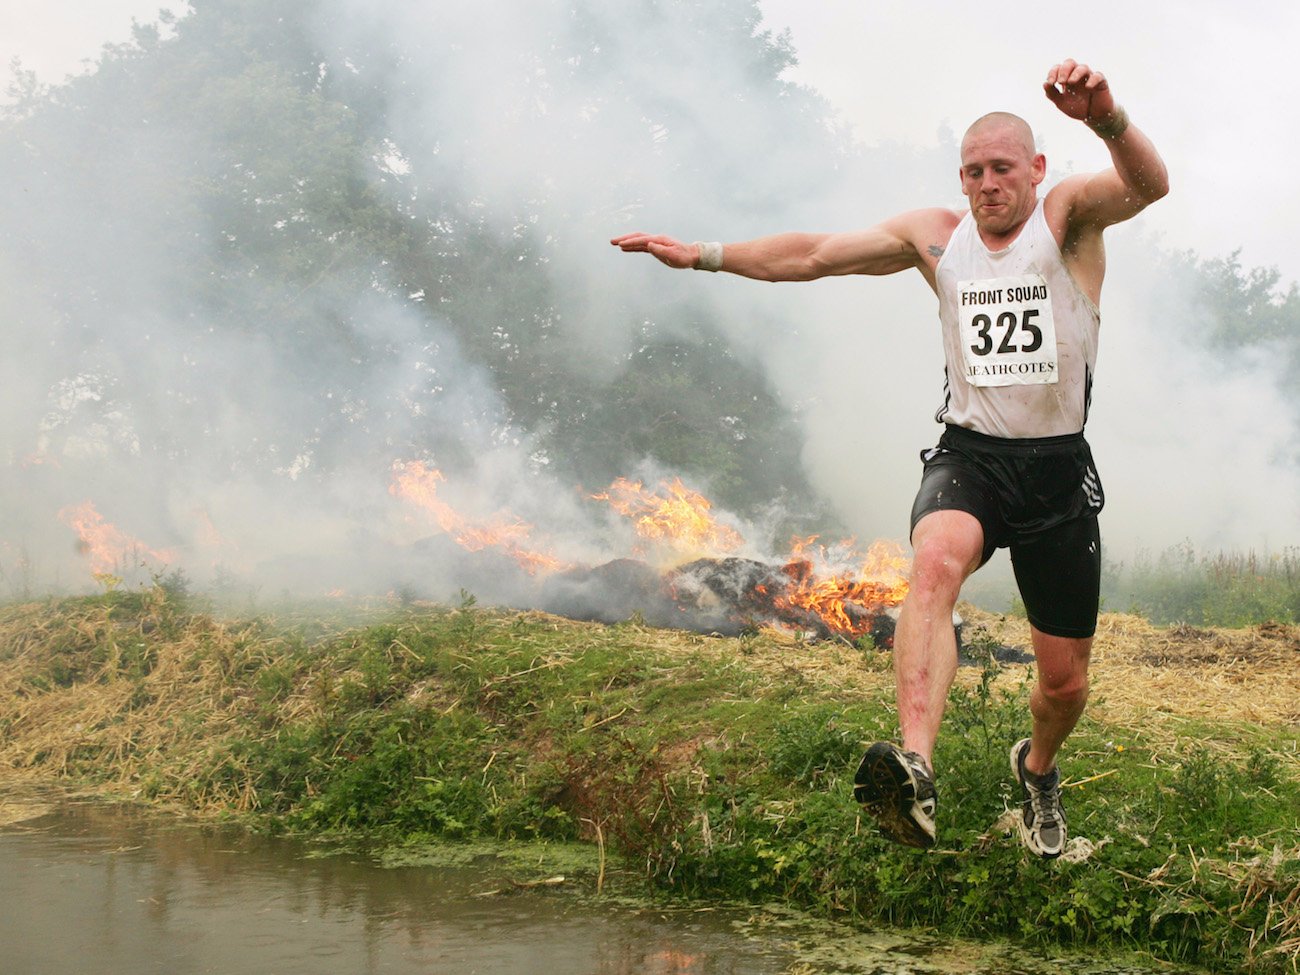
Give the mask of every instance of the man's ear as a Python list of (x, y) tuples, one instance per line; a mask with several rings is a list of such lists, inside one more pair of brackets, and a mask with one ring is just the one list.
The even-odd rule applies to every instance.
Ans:
[(1031, 175), (1032, 183), (1036, 186), (1042, 182), (1046, 174), (1046, 160), (1044, 154), (1040, 153), (1035, 155), (1031, 163)]

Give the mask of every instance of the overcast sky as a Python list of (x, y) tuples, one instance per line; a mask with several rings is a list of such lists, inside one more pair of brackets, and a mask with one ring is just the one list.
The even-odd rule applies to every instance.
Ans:
[(160, 9), (169, 9), (178, 14), (189, 9), (184, 1), (150, 0), (42, 0), (38, 3), (22, 3), (12, 0), (0, 5), (0, 54), (3, 58), (7, 88), (9, 63), (16, 57), (21, 58), (23, 69), (35, 72), (42, 81), (55, 82), (84, 70), (87, 66), (84, 62), (96, 60), (104, 43), (119, 43), (130, 39), (132, 20), (154, 22)]
[[(1084, 128), (1058, 115), (1040, 91), (1048, 67), (1067, 56), (1092, 64), (1107, 74), (1118, 98), (1164, 153), (1171, 173), (1173, 194), (1139, 219), (1169, 247), (1220, 257), (1240, 247), (1246, 265), (1278, 266), (1288, 281), (1300, 278), (1300, 253), (1288, 215), (1300, 213), (1300, 182), (1290, 174), (1300, 135), (1300, 116), (1279, 95), (1278, 81), (1300, 31), (1300, 4), (1246, 0), (1230, 8), (1213, 0), (1094, 0), (1084, 8), (1044, 7), (1033, 17), (1014, 17), (948, 0), (918, 5), (873, 3), (860, 0), (763, 0), (767, 27), (789, 30), (801, 63), (788, 77), (818, 90), (867, 145), (881, 140), (933, 145), (944, 124), (957, 133), (984, 111), (1003, 109), (1023, 114), (1033, 125), (1054, 171), (1085, 171), (1107, 164), (1103, 148)], [(47, 82), (84, 70), (104, 43), (127, 40), (132, 19), (152, 21), (162, 6), (183, 14), (185, 3), (154, 0), (45, 0), (40, 4), (0, 4), (0, 53), (6, 65), (15, 56)], [(935, 204), (960, 205), (954, 164), (953, 185), (936, 189)], [(882, 214), (863, 214), (864, 223)]]
[(1300, 183), (1291, 172), (1300, 138), (1300, 116), (1280, 88), (1300, 32), (1300, 4), (1247, 0), (1230, 6), (1209, 0), (1095, 0), (1083, 6), (1042, 5), (1030, 17), (1014, 10), (938, 0), (922, 4), (889, 4), (856, 0), (762, 0), (769, 27), (789, 30), (801, 63), (789, 78), (818, 89), (864, 141), (893, 140), (932, 145), (943, 122), (958, 133), (987, 110), (1008, 110), (1024, 116), (1034, 128), (1052, 169), (1086, 171), (1108, 164), (1104, 150), (1085, 128), (1059, 115), (1040, 89), (1050, 65), (1071, 57), (1105, 72), (1116, 96), (1164, 155), (1171, 175), (1172, 194), (1141, 217), (1146, 228), (1160, 233), (1166, 246), (1215, 257), (1240, 247), (1245, 264), (1279, 267), (1288, 280), (1300, 279), (1300, 250), (1295, 241), (1292, 215), (1300, 212)]

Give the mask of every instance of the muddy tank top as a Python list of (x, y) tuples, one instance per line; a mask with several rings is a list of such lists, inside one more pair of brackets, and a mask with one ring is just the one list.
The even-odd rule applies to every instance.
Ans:
[(1003, 250), (990, 251), (981, 239), (971, 213), (964, 214), (936, 268), (946, 372), (944, 402), (935, 416), (938, 421), (1002, 438), (1034, 438), (1078, 433), (1083, 429), (1088, 413), (1097, 350), (1100, 316), (1096, 305), (1081, 291), (1065, 267), (1060, 250), (1044, 218), (1044, 200), (1040, 200), (1017, 238)]

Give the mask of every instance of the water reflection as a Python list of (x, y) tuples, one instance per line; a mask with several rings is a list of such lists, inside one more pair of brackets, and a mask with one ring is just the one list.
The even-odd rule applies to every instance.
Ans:
[[(759, 975), (789, 970), (791, 952), (738, 938), (724, 915), (600, 908), (544, 887), (517, 890), (493, 869), (407, 867), (383, 869), (356, 855), (317, 856), (300, 842), (174, 823), (126, 807), (70, 802), (45, 815), (0, 830), (0, 970), (11, 975), (62, 975), (66, 973), (312, 973), (563, 973), (567, 975)], [(506, 895), (478, 896), (505, 887)]]
[(0, 971), (7, 975), (139, 975), (143, 973), (268, 975), (476, 973), (546, 975), (830, 975), (914, 975), (963, 972), (969, 975), (1138, 974), (1139, 969), (1089, 965), (1080, 959), (1026, 961), (1010, 952), (910, 941), (888, 934), (863, 934), (777, 908), (758, 910), (639, 909), (575, 894), (563, 886), (518, 887), (507, 868), (488, 861), (466, 868), (415, 866), (382, 868), (361, 854), (320, 855), (318, 848), (281, 838), (251, 836), (233, 828), (198, 827), (128, 807), (86, 801), (15, 799), (0, 792)]

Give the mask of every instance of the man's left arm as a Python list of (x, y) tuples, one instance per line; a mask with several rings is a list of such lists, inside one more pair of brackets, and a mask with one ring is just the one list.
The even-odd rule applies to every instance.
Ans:
[(1051, 68), (1044, 84), (1046, 96), (1066, 115), (1084, 122), (1106, 143), (1115, 168), (1071, 181), (1070, 224), (1102, 228), (1131, 218), (1151, 203), (1167, 194), (1169, 187), (1167, 169), (1150, 139), (1131, 123), (1126, 111), (1116, 103), (1104, 75), (1084, 65), (1068, 60)]

